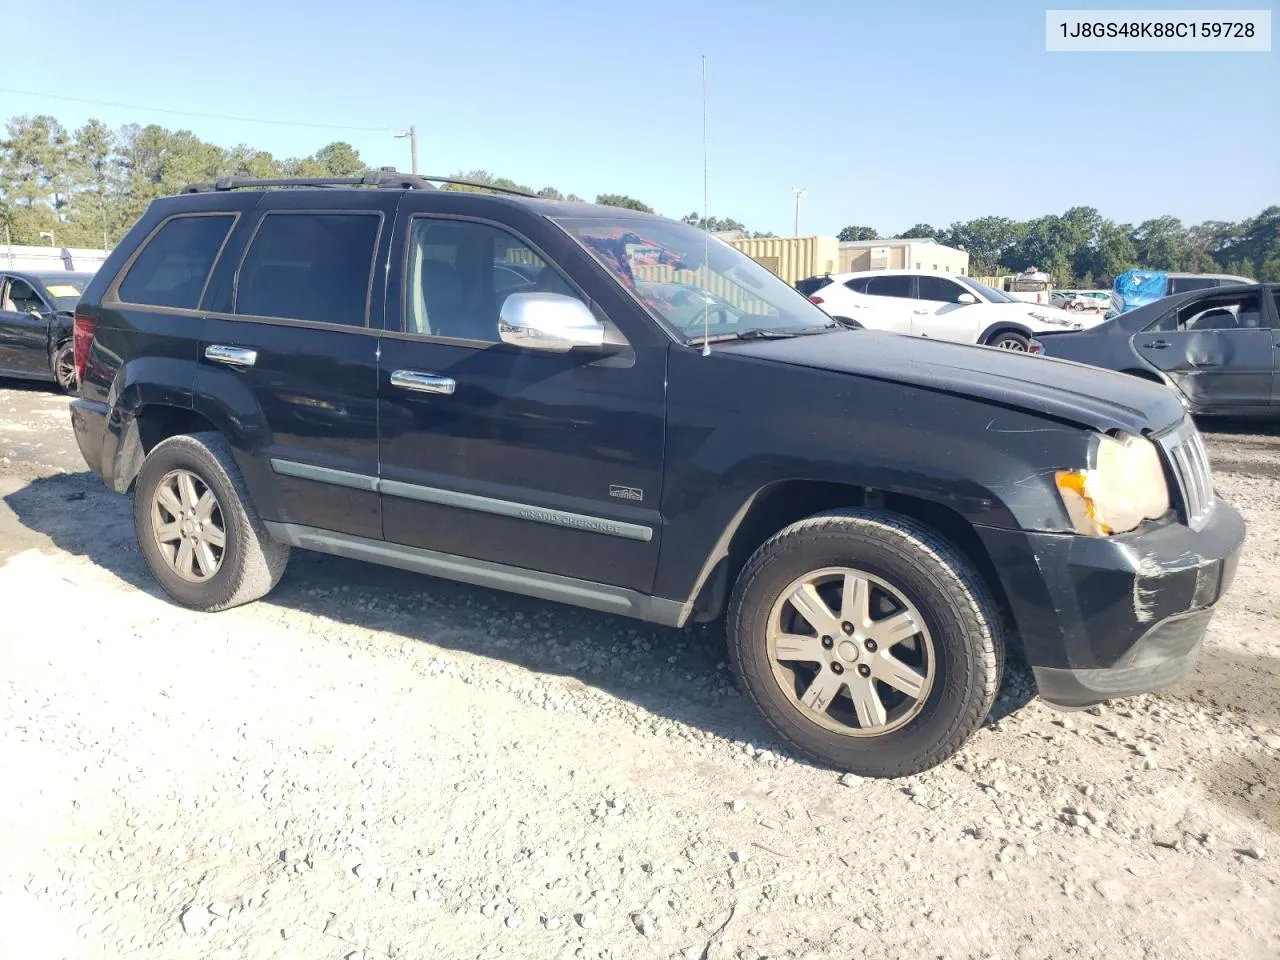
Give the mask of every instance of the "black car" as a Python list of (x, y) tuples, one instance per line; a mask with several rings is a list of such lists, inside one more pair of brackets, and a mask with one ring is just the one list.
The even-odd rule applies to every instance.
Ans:
[(1041, 355), (1077, 361), (1150, 379), (1178, 389), (1195, 415), (1280, 416), (1280, 284), (1242, 284), (1190, 291), (1158, 300), (1084, 331), (1059, 334), (1036, 334)]
[(828, 285), (833, 282), (829, 274), (828, 275), (814, 276), (797, 281), (795, 285), (796, 289), (805, 296), (811, 296)]
[(4, 270), (0, 272), (0, 376), (55, 381), (64, 391), (73, 392), (77, 386), (71, 337), (73, 312), (81, 294), (92, 277), (92, 273), (61, 271), (35, 272)]
[[(323, 181), (227, 180), (153, 202), (91, 283), (75, 315), (76, 360), (82, 383), (71, 417), (83, 457), (114, 491), (131, 494), (139, 546), (158, 582), (178, 603), (211, 612), (264, 597), (280, 579), (292, 547), (336, 554), (670, 625), (725, 618), (730, 658), (744, 692), (777, 736), (820, 763), (886, 777), (924, 770), (954, 753), (985, 718), (999, 688), (1006, 643), (1020, 644), (1046, 701), (1071, 708), (1167, 685), (1192, 667), (1215, 604), (1231, 582), (1245, 530), (1239, 513), (1216, 497), (1198, 432), (1171, 391), (1131, 377), (1014, 353), (842, 328), (762, 265), (692, 226), (615, 208), (513, 195), (437, 190), (430, 179), (387, 173)], [(532, 288), (507, 294), (508, 264), (537, 267)]]

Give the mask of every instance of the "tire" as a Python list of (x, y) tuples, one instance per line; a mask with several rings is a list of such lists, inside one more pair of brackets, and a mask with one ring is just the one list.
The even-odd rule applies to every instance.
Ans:
[(1007, 330), (999, 332), (988, 339), (987, 345), (997, 348), (1019, 352), (1029, 352), (1030, 338), (1016, 331)]
[[(183, 606), (202, 611), (218, 611), (256, 600), (271, 592), (282, 576), (289, 558), (290, 548), (271, 539), (258, 516), (227, 442), (216, 432), (174, 436), (156, 445), (143, 462), (134, 490), (134, 524), (139, 546), (155, 579), (169, 596)], [(183, 477), (192, 479), (189, 498)], [(213, 494), (213, 506), (208, 508), (205, 493)], [(181, 543), (194, 544), (184, 556)], [(162, 484), (168, 492), (167, 499), (159, 492)], [(214, 558), (205, 569), (202, 558)], [(194, 527), (203, 519), (202, 530)], [(175, 540), (175, 527), (182, 532)], [(189, 568), (185, 577), (179, 569)]]
[[(870, 777), (900, 777), (930, 769), (955, 754), (988, 715), (999, 687), (1004, 656), (1000, 617), (985, 584), (959, 551), (922, 524), (902, 515), (858, 509), (819, 514), (787, 527), (763, 544), (749, 560), (735, 586), (728, 615), (728, 644), (732, 666), (740, 686), (775, 734), (801, 754), (822, 765)], [(863, 619), (869, 633), (884, 637), (879, 624), (907, 623), (924, 628), (909, 638), (883, 640), (884, 650), (857, 641), (864, 633), (834, 636), (834, 647), (826, 650), (826, 638), (791, 634), (818, 633), (786, 598), (799, 580), (826, 575), (836, 567), (867, 577), (868, 612), (878, 604), (883, 615), (891, 598), (902, 606), (880, 620)], [(876, 689), (886, 724), (864, 723), (853, 702), (854, 674), (877, 670), (861, 682)], [(901, 667), (906, 662), (925, 680), (915, 698), (878, 680), (885, 665)], [(802, 703), (820, 679), (840, 686), (820, 710)], [(782, 663), (773, 655), (792, 642), (803, 656), (827, 656), (828, 663)], [(770, 637), (780, 610), (792, 620), (775, 642)], [(831, 598), (832, 584), (817, 587)], [(848, 666), (835, 675), (837, 659)], [(849, 615), (842, 602), (838, 621)], [(851, 647), (857, 660), (847, 660)]]
[(55, 350), (51, 359), (51, 369), (58, 386), (64, 393), (73, 395), (78, 393), (78, 383), (75, 370), (74, 343), (69, 340), (59, 345)]

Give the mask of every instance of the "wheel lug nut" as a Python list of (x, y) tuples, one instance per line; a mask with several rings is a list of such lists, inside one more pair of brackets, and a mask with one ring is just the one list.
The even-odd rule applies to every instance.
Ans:
[(824, 649), (831, 649), (834, 644), (832, 637), (828, 636), (823, 636), (821, 639), (821, 643)]
[(877, 648), (877, 644), (874, 640), (868, 639), (865, 643), (865, 647), (867, 651), (872, 653), (876, 652)]
[(841, 626), (844, 633), (851, 635), (854, 631), (854, 627), (852, 623), (848, 622), (844, 622)]
[(858, 666), (858, 671), (860, 675), (864, 678), (870, 677), (871, 672), (870, 668), (867, 664), (862, 664)]
[(831, 666), (831, 671), (838, 675), (844, 672), (843, 666), (839, 663), (832, 663)]

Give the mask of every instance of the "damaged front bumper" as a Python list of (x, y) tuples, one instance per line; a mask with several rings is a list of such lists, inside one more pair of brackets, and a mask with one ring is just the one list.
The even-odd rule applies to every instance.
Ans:
[(1128, 534), (1104, 538), (981, 528), (979, 532), (994, 562), (1043, 700), (1062, 708), (1081, 708), (1109, 699), (1148, 692), (1168, 686), (1187, 674), (1196, 663), (1213, 608), (1233, 579), (1246, 528), (1237, 510), (1218, 500), (1200, 532), (1174, 522)]

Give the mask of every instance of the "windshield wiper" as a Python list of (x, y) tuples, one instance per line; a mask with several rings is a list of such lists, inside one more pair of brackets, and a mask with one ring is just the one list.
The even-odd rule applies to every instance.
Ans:
[(742, 330), (725, 333), (712, 334), (708, 337), (696, 336), (689, 339), (687, 343), (694, 344), (701, 343), (705, 340), (712, 343), (736, 340), (776, 339), (790, 338), (798, 334), (794, 331), (773, 330), (765, 328), (749, 328)]

